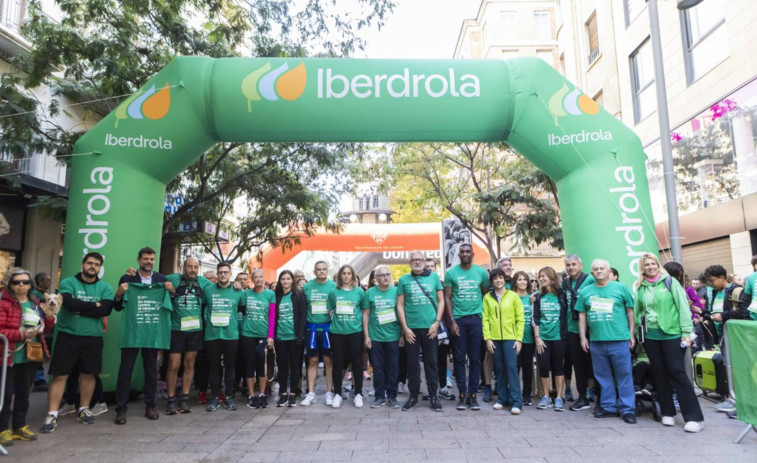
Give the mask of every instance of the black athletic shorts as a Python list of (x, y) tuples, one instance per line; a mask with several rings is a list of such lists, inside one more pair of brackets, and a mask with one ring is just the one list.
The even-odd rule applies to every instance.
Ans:
[(204, 331), (202, 330), (189, 332), (185, 331), (171, 330), (171, 338), (170, 353), (174, 353), (195, 352), (203, 350), (204, 346)]
[(324, 356), (329, 357), (333, 357), (332, 349), (323, 347), (323, 343), (324, 331), (316, 331), (316, 342), (315, 349), (310, 349), (311, 330), (306, 330), (305, 344), (306, 350), (305, 354), (306, 358), (320, 357)]
[(59, 331), (54, 346), (48, 374), (54, 376), (60, 376), (72, 374), (78, 368), (79, 373), (86, 374), (96, 375), (101, 373), (102, 365), (103, 338), (95, 336), (79, 336)]
[(244, 367), (243, 372), (245, 378), (261, 378), (265, 377), (265, 363), (267, 338), (253, 338), (240, 335), (239, 344), (244, 361)]

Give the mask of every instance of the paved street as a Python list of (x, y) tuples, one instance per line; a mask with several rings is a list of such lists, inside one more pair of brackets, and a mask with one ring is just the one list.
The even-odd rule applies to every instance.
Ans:
[[(525, 407), (522, 416), (510, 416), (509, 412), (495, 411), (486, 403), (480, 412), (458, 412), (451, 401), (443, 401), (444, 413), (433, 413), (425, 402), (411, 411), (369, 408), (357, 409), (347, 400), (339, 410), (324, 406), (323, 396), (319, 395), (317, 404), (309, 407), (279, 408), (272, 406), (263, 410), (250, 410), (243, 406), (234, 413), (222, 409), (208, 414), (201, 405), (188, 415), (162, 416), (162, 403), (160, 420), (152, 422), (142, 416), (142, 403), (133, 402), (127, 426), (113, 425), (114, 411), (99, 417), (96, 425), (86, 426), (77, 423), (73, 415), (62, 417), (54, 434), (40, 435), (36, 442), (16, 442), (2, 460), (40, 463), (69, 461), (106, 462), (165, 462), (342, 461), (484, 461), (503, 460), (525, 462), (685, 462), (757, 462), (757, 433), (751, 433), (739, 446), (731, 443), (745, 425), (713, 411), (713, 402), (702, 399), (706, 422), (706, 429), (697, 435), (684, 433), (679, 415), (675, 428), (667, 428), (652, 420), (650, 412), (645, 413), (637, 425), (628, 425), (617, 419), (594, 419), (589, 411), (560, 413)], [(33, 393), (29, 424), (36, 430), (44, 419), (46, 393)]]

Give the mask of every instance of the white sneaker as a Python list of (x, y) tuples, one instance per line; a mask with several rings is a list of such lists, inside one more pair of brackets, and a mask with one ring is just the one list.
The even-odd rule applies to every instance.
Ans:
[(334, 395), (333, 401), (331, 406), (334, 408), (340, 408), (342, 402), (342, 398), (340, 395), (336, 395), (335, 397)]
[(304, 406), (308, 406), (315, 402), (316, 397), (315, 393), (311, 392), (308, 392), (305, 397), (300, 403), (300, 405)]
[(685, 423), (684, 427), (684, 431), (692, 433), (697, 433), (703, 430), (704, 426), (704, 424), (705, 423), (701, 422), (690, 421)]
[(726, 413), (736, 411), (735, 402), (733, 399), (729, 398), (714, 407), (716, 411)]
[(280, 385), (277, 380), (277, 382), (274, 382), (271, 388), (272, 395), (277, 395), (280, 389)]
[(661, 421), (663, 426), (675, 426), (674, 417), (668, 416), (663, 416)]
[(521, 413), (521, 409), (517, 407), (512, 407), (511, 410), (511, 414), (514, 415), (520, 415)]
[(334, 393), (330, 392), (327, 392), (325, 395), (325, 403), (327, 406), (331, 406), (333, 405), (334, 397)]
[(369, 396), (374, 397), (375, 395), (375, 390), (372, 390), (369, 392)]
[(492, 408), (495, 410), (500, 410), (504, 409), (504, 405), (498, 402), (494, 404)]
[(77, 411), (75, 406), (71, 404), (67, 404), (59, 408), (58, 415), (60, 417), (74, 413)]
[(362, 408), (363, 406), (363, 396), (360, 394), (356, 394), (356, 395), (353, 401), (355, 407), (358, 408)]
[(108, 408), (106, 403), (104, 402), (98, 402), (89, 410), (91, 411), (93, 416), (98, 416), (104, 414), (108, 412)]

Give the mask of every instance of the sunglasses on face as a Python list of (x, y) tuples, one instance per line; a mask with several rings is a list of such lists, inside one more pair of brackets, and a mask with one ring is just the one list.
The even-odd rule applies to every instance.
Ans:
[(12, 280), (11, 282), (10, 280), (10, 285), (14, 286), (23, 285), (30, 285), (32, 281), (28, 280)]

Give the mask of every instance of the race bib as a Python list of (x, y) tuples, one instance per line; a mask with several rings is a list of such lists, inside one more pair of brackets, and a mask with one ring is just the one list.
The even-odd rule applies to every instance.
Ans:
[(216, 327), (224, 327), (229, 326), (230, 316), (232, 316), (228, 313), (215, 313), (211, 315), (211, 324)]
[(348, 301), (337, 301), (336, 313), (339, 315), (352, 315), (354, 311), (354, 306), (352, 302)]
[(602, 298), (596, 297), (591, 300), (591, 311), (599, 313), (612, 313), (613, 309), (613, 305), (614, 303), (613, 299), (607, 298)]
[(712, 309), (713, 313), (719, 313), (723, 312), (723, 309), (724, 299), (716, 299), (713, 303)]
[(377, 318), (380, 325), (391, 323), (397, 321), (396, 313), (392, 308), (387, 310), (379, 311), (377, 313)]
[(200, 329), (200, 320), (199, 316), (190, 316), (186, 317), (181, 317), (181, 331), (192, 331)]
[(312, 314), (317, 315), (323, 315), (328, 314), (327, 306), (326, 302), (314, 302), (311, 304)]

